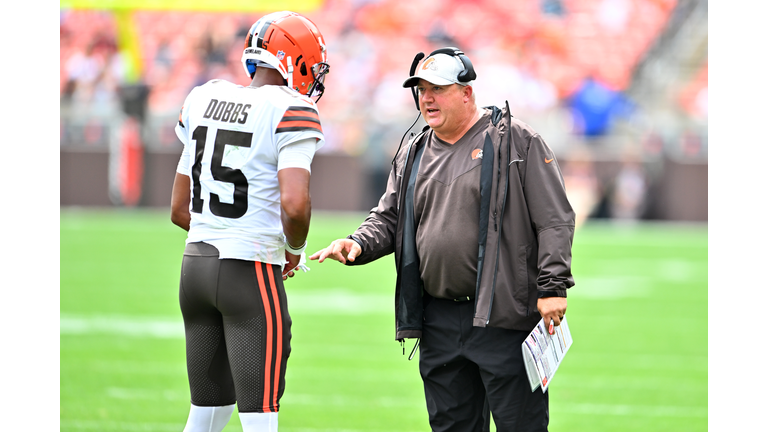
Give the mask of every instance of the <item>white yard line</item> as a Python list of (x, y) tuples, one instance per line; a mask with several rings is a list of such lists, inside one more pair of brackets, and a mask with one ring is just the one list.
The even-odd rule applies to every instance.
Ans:
[(576, 414), (611, 416), (661, 417), (696, 417), (705, 418), (709, 415), (706, 407), (663, 406), (633, 405), (590, 404), (576, 404), (568, 403), (558, 407), (558, 411)]
[[(166, 338), (184, 338), (184, 329), (181, 317), (176, 318), (160, 317), (144, 317), (124, 315), (80, 315), (63, 312), (60, 315), (60, 335), (107, 334), (143, 337)], [(351, 315), (394, 314), (394, 295), (357, 293), (349, 290), (339, 289), (330, 289), (311, 293), (301, 292), (288, 293), (289, 311), (293, 314), (332, 314)]]

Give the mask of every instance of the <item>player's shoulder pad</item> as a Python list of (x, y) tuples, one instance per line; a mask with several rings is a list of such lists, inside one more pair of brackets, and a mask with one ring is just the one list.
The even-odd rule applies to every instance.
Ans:
[(281, 93), (280, 102), (280, 107), (283, 113), (277, 126), (275, 132), (276, 134), (288, 132), (315, 132), (323, 134), (319, 113), (316, 104), (311, 99), (281, 85), (279, 92)]

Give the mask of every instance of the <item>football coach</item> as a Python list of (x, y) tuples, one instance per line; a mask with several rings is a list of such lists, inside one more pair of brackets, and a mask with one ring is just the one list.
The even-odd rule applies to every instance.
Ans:
[(394, 252), (397, 272), (395, 292), (396, 340), (418, 338), (420, 342), (419, 369), (423, 382), (430, 425), (433, 431), (482, 431), (486, 399), (498, 431), (547, 431), (549, 420), (548, 394), (539, 389), (532, 392), (523, 362), (521, 344), (540, 319), (558, 326), (566, 311), (566, 291), (575, 284), (570, 270), (575, 214), (567, 199), (560, 167), (551, 149), (533, 128), (510, 115), (508, 102), (504, 107), (477, 107), (473, 85), (477, 75), (468, 57), (456, 47), (438, 49), (427, 56), (419, 52), (402, 87), (411, 88), (417, 106), (427, 125), (396, 153), (386, 188), (377, 205), (355, 232), (309, 257), (322, 263), (327, 257), (348, 265), (363, 265)]

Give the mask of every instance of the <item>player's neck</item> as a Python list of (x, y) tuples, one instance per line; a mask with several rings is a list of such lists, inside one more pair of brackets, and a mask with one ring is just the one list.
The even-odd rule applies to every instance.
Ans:
[(269, 68), (263, 67), (259, 67), (254, 74), (251, 84), (248, 86), (255, 88), (260, 87), (264, 85), (286, 85), (285, 81), (277, 70)]

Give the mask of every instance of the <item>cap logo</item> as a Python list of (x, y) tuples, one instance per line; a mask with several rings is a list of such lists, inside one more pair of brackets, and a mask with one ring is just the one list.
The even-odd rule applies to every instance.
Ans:
[(423, 70), (427, 70), (427, 69), (435, 71), (437, 70), (437, 67), (434, 56), (426, 61), (425, 61), (422, 67)]

